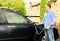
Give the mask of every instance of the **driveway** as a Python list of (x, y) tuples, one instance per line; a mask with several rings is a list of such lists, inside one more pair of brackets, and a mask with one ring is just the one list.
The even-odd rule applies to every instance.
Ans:
[[(60, 41), (58, 38), (56, 41)], [(44, 41), (44, 40), (43, 39), (43, 41)]]

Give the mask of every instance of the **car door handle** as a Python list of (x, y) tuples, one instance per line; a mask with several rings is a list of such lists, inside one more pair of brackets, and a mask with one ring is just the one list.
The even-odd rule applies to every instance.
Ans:
[(11, 28), (15, 28), (14, 24), (13, 26), (11, 25), (10, 25), (7, 27)]

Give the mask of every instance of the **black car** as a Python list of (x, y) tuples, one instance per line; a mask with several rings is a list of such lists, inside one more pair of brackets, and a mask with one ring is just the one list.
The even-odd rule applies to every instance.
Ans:
[[(22, 15), (17, 13), (12, 10), (4, 8), (1, 8), (0, 11), (0, 41), (34, 41), (39, 40), (37, 41), (42, 41), (43, 35), (44, 37), (44, 32), (43, 32), (39, 35), (37, 35), (35, 31), (36, 31), (35, 28), (34, 22), (30, 21), (29, 19)], [(58, 37), (58, 31), (56, 30), (54, 30), (55, 39), (59, 38)], [(43, 25), (38, 25), (39, 30), (38, 28), (39, 32), (42, 30)], [(57, 35), (57, 36), (56, 37), (56, 35)], [(36, 38), (37, 37), (39, 38)]]

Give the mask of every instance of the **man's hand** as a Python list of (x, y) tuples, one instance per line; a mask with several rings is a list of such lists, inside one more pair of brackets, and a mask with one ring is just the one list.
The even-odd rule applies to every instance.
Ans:
[(35, 25), (38, 25), (43, 24), (43, 23), (36, 22)]
[(35, 25), (39, 25), (38, 21), (37, 23), (36, 21)]
[(47, 26), (46, 29), (49, 29), (50, 27), (51, 26)]

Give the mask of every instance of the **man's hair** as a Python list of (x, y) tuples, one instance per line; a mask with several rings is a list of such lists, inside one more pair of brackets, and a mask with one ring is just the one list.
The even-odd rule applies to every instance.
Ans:
[(50, 8), (51, 8), (51, 5), (49, 4), (45, 4)]

